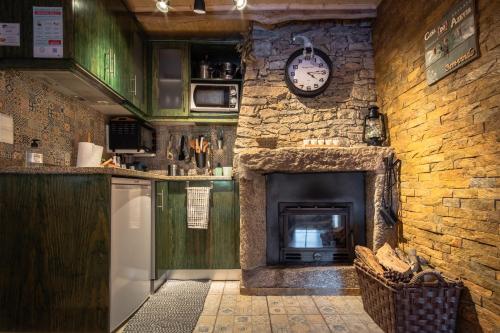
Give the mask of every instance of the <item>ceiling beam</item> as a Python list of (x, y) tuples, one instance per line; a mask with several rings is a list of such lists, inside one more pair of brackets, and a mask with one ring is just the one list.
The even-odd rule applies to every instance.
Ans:
[(335, 19), (355, 19), (372, 18), (376, 17), (376, 9), (336, 10), (317, 9), (313, 10), (275, 10), (258, 10), (260, 11), (246, 10), (241, 12), (237, 11), (223, 11), (215, 12), (207, 10), (207, 14), (203, 15), (196, 14), (191, 11), (173, 11), (166, 14), (151, 12), (136, 13), (137, 19), (141, 22), (147, 21), (151, 23), (153, 20), (159, 23), (192, 23), (217, 20), (241, 20), (252, 21), (267, 25), (272, 25), (292, 21), (305, 21)]
[[(333, 11), (354, 10), (376, 10), (377, 5), (372, 2), (360, 3), (293, 3), (273, 2), (264, 3), (248, 4), (244, 12), (251, 11), (297, 10), (329, 10)], [(212, 4), (207, 3), (206, 8), (207, 12), (212, 12), (233, 11), (237, 9), (233, 4)], [(185, 4), (185, 2), (178, 4), (170, 2), (171, 12), (188, 12), (193, 11), (193, 6)], [(150, 13), (155, 7), (151, 5), (145, 6), (133, 6), (132, 4), (131, 9), (136, 13)]]

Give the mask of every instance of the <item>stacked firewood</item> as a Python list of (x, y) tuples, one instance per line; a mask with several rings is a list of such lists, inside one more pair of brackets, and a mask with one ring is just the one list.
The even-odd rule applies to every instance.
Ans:
[(408, 254), (398, 248), (394, 249), (387, 243), (386, 243), (374, 253), (368, 248), (361, 246), (356, 246), (355, 251), (357, 259), (360, 261), (377, 275), (382, 276), (389, 281), (397, 283), (406, 283), (410, 282), (413, 276), (417, 273), (427, 268), (427, 262), (423, 258), (416, 256), (416, 250), (412, 249), (408, 250)]

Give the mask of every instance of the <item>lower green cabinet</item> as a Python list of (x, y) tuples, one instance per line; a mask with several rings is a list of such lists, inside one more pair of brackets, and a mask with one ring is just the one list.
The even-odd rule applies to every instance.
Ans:
[[(239, 198), (238, 183), (234, 181), (191, 181), (188, 186), (212, 186), (210, 202), (210, 219), (208, 229), (188, 229), (187, 224), (187, 201), (186, 182), (173, 181), (168, 183), (168, 190), (164, 190), (167, 208), (160, 212), (157, 207), (156, 227), (160, 235), (156, 235), (157, 244), (156, 255), (161, 268), (172, 269), (239, 269)], [(156, 188), (163, 188), (160, 182)]]

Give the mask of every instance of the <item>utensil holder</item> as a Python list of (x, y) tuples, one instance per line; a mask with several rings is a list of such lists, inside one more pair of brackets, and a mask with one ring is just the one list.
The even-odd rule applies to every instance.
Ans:
[(201, 152), (203, 153), (195, 153), (195, 159), (197, 168), (205, 168), (206, 166), (206, 161), (207, 153), (205, 152)]

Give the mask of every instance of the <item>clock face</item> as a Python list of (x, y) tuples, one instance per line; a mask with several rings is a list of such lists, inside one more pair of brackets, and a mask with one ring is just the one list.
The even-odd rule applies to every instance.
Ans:
[(328, 86), (330, 82), (332, 69), (332, 64), (328, 56), (323, 52), (321, 50), (315, 49), (313, 54), (308, 53), (304, 54), (304, 50), (300, 49), (293, 53), (288, 60), (285, 69), (285, 80), (290, 90), (297, 95), (307, 97), (313, 97), (318, 95), (324, 91)]

